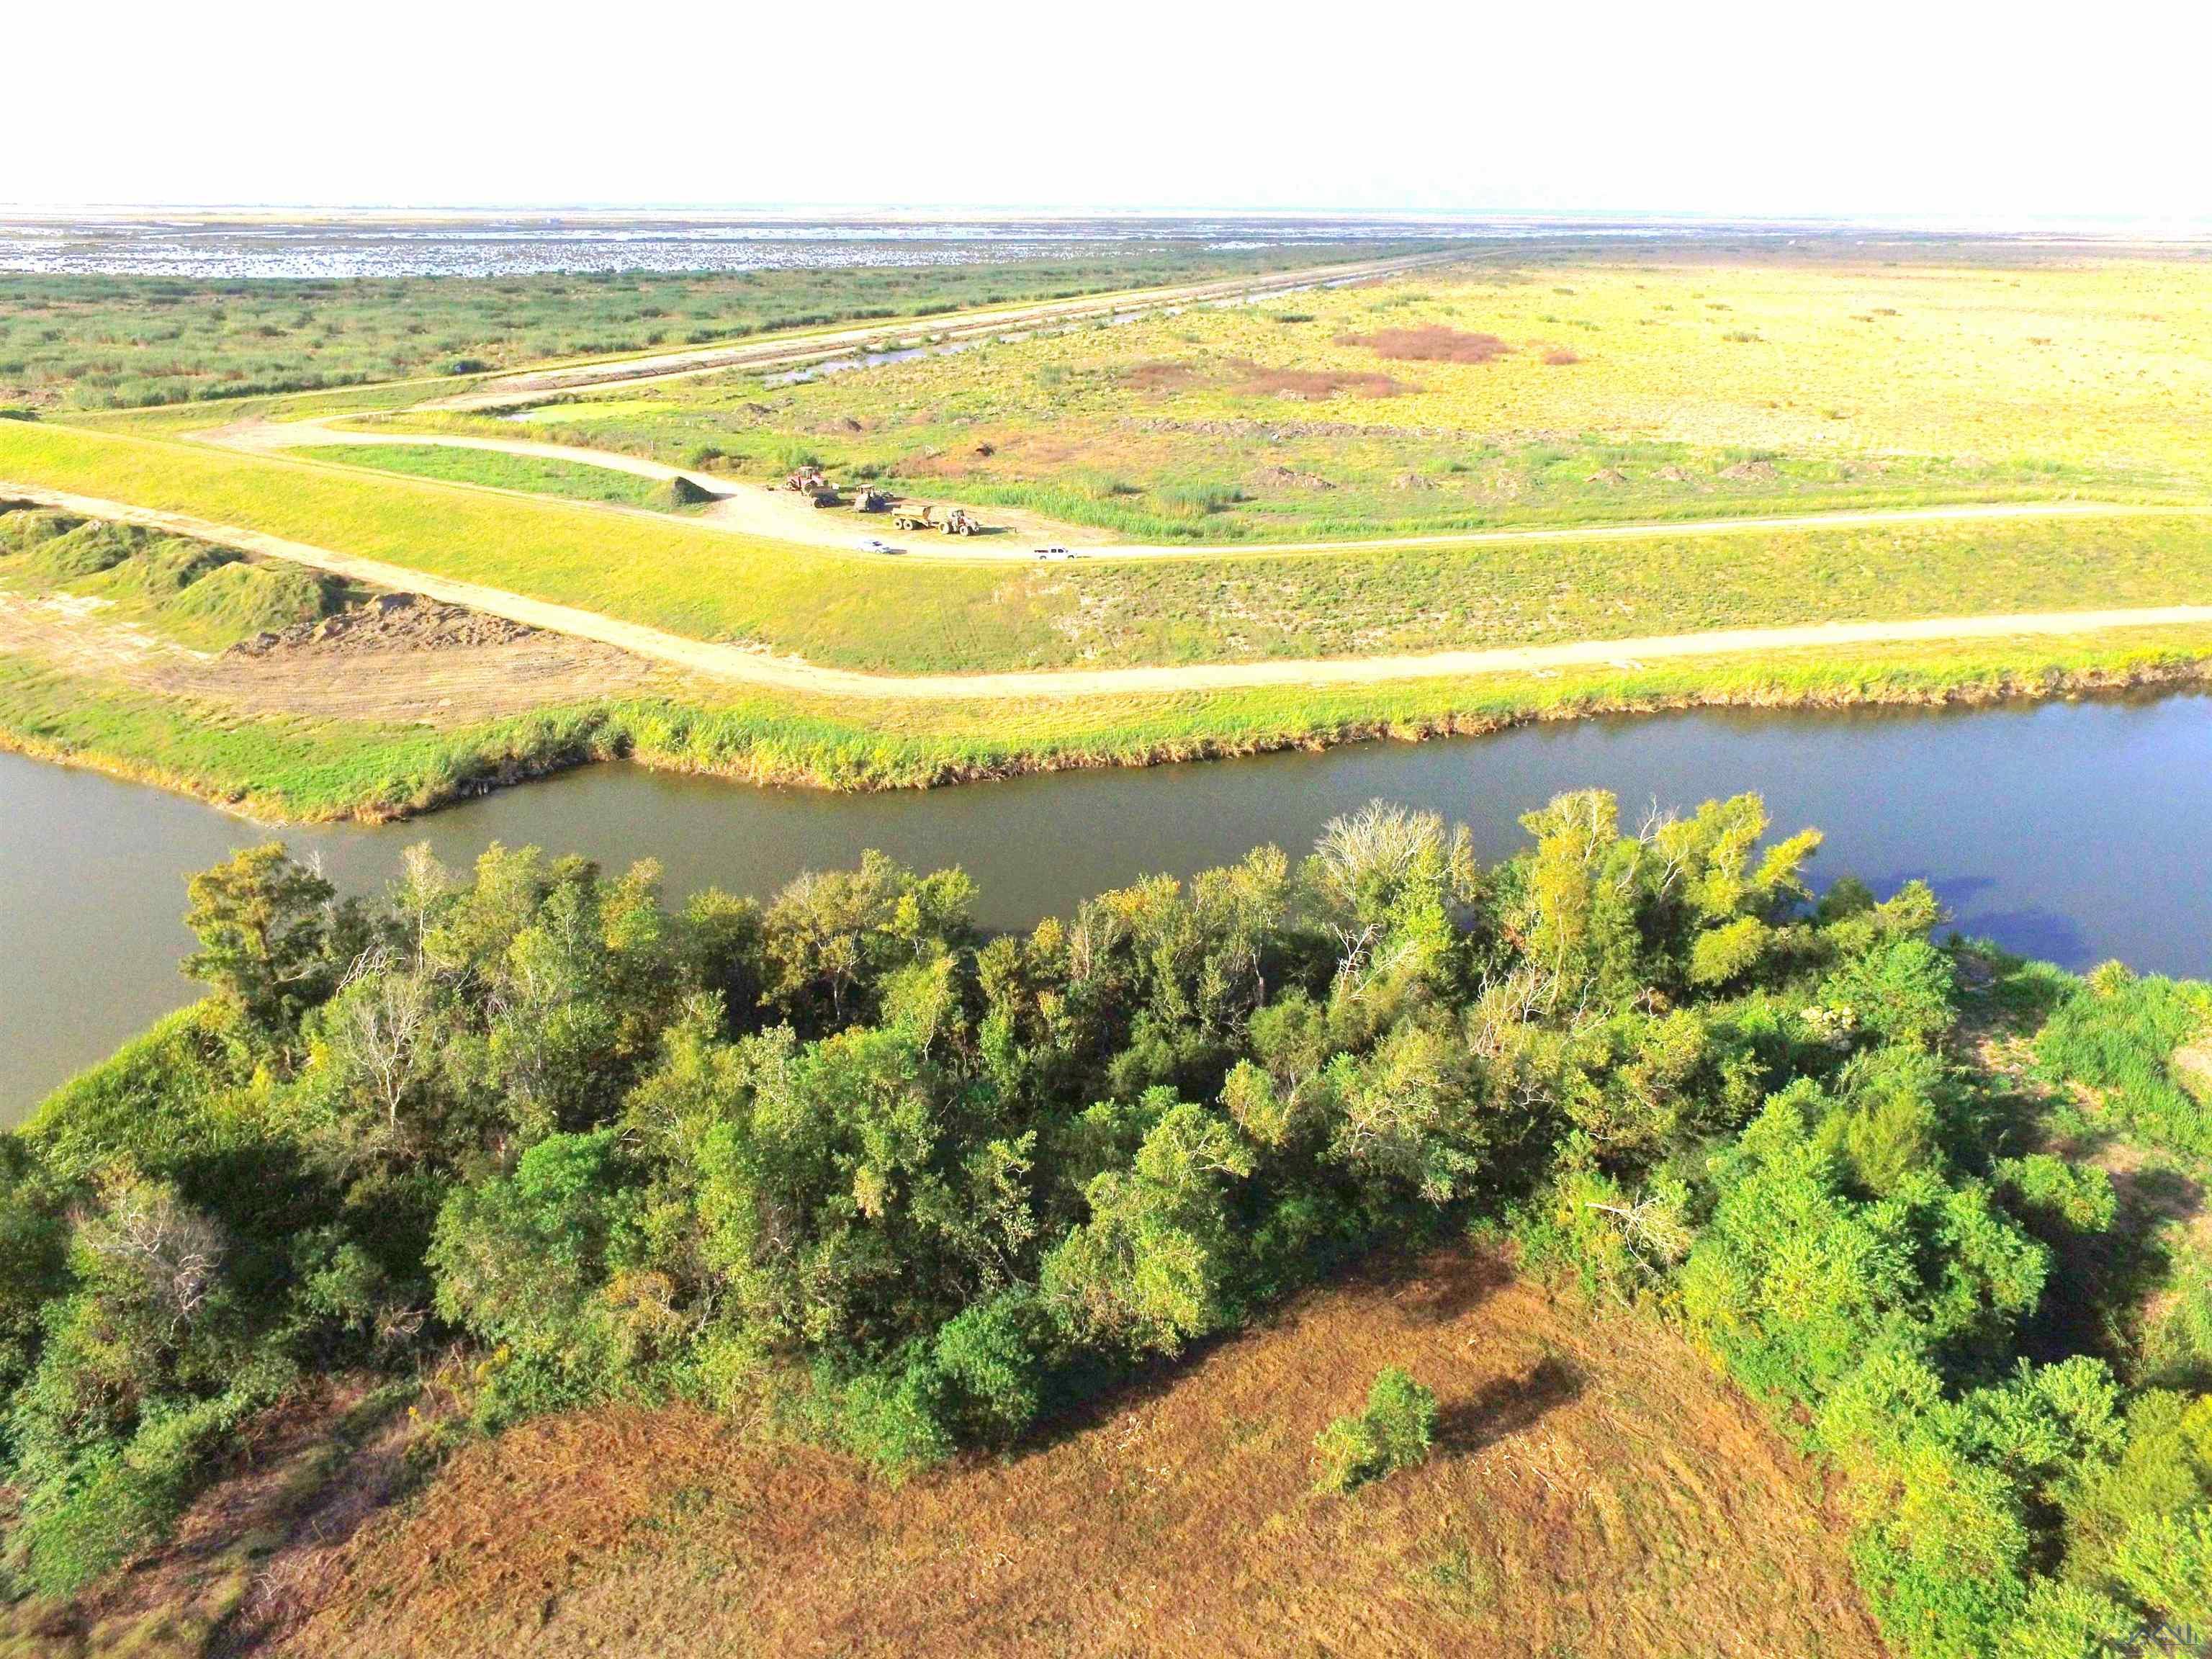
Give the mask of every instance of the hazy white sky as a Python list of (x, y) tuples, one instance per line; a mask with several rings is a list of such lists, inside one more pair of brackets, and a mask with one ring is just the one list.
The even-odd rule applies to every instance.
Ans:
[(1958, 220), (2095, 215), (2212, 218), (2212, 139), (2204, 87), (2212, 27), (2201, 0), (2086, 5), (1865, 3), (1482, 5), (1354, 0), (1332, 6), (1182, 3), (900, 5), (474, 3), (128, 5), (74, 0), (9, 0), (0, 37), (10, 70), (0, 204), (1058, 205), (1879, 215)]

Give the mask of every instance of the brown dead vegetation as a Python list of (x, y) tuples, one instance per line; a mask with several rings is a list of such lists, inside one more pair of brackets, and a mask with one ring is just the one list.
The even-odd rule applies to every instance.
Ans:
[(1239, 377), (1231, 389), (1238, 396), (1273, 396), (1316, 401), (1346, 395), (1377, 399), (1399, 395), (1408, 389), (1404, 384), (1386, 374), (1336, 370), (1314, 370), (1264, 367), (1246, 362), (1233, 366)]
[(1189, 361), (1154, 361), (1141, 362), (1119, 370), (1118, 378), (1126, 387), (1140, 393), (1158, 396), (1184, 389), (1203, 378), (1201, 365)]
[(1388, 360), (1476, 364), (1490, 362), (1511, 353), (1513, 348), (1496, 334), (1462, 331), (1438, 325), (1382, 330), (1366, 334), (1338, 336), (1338, 344), (1364, 348)]
[[(1058, 1439), (1001, 1461), (975, 1459), (892, 1491), (827, 1451), (749, 1445), (715, 1419), (696, 1411), (609, 1410), (541, 1420), (462, 1452), (418, 1502), (356, 1538), (326, 1604), (282, 1646), (286, 1654), (628, 1656), (1027, 1654), (1577, 1656), (1595, 1659), (1722, 1653), (1830, 1659), (1879, 1654), (1830, 1516), (1791, 1452), (1679, 1340), (1641, 1318), (1594, 1318), (1514, 1278), (1498, 1257), (1453, 1252), (1298, 1300), (1273, 1325), (1214, 1348), (1170, 1378), (1116, 1397)], [(1437, 1389), (1443, 1413), (1431, 1462), (1347, 1499), (1315, 1492), (1312, 1437), (1392, 1363)]]
[(133, 1659), (206, 1659), (250, 1653), (326, 1595), (332, 1570), (360, 1526), (384, 1510), (410, 1480), (405, 1453), (410, 1425), (356, 1378), (337, 1377), (318, 1384), (249, 1425), (223, 1478), (186, 1511), (166, 1547), (106, 1578), (84, 1596), (66, 1605), (29, 1599), (0, 1612), (0, 1656), (35, 1655), (38, 1659), (93, 1659), (128, 1654)]

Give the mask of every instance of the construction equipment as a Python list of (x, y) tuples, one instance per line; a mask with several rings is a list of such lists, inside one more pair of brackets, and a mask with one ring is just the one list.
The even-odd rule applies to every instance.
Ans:
[(819, 466), (810, 466), (796, 470), (787, 474), (782, 486), (791, 491), (817, 495), (825, 491), (834, 492), (833, 488)]
[(963, 508), (955, 507), (939, 526), (945, 534), (958, 536), (972, 536), (981, 532), (983, 526)]
[(927, 505), (917, 507), (904, 507), (894, 514), (893, 522), (896, 528), (908, 532), (933, 530), (940, 527), (933, 517), (933, 508)]
[(860, 490), (855, 498), (854, 506), (857, 511), (869, 514), (883, 512), (890, 505), (889, 494), (882, 490), (870, 488)]

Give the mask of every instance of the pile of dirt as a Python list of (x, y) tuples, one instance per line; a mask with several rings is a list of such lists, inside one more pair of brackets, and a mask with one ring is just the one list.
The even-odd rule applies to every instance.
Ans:
[(1670, 483), (1683, 483), (1693, 482), (1692, 475), (1678, 466), (1669, 464), (1658, 469), (1655, 475), (1660, 480)]
[(1261, 468), (1250, 476), (1254, 491), (1261, 493), (1293, 489), (1327, 491), (1337, 488), (1332, 481), (1316, 472), (1300, 471), (1278, 465)]
[(531, 638), (538, 631), (507, 619), (402, 592), (379, 595), (363, 605), (316, 621), (302, 623), (281, 630), (259, 634), (232, 647), (226, 655), (252, 657), (308, 651), (328, 654), (411, 650), (428, 651), (503, 645)]
[(1480, 364), (1493, 362), (1512, 351), (1513, 348), (1495, 334), (1467, 331), (1438, 325), (1386, 329), (1366, 334), (1338, 336), (1337, 344), (1370, 349), (1379, 356), (1390, 360)]
[(1777, 470), (1771, 463), (1763, 460), (1748, 460), (1734, 464), (1721, 470), (1718, 477), (1733, 481), (1771, 481), (1778, 476)]
[(695, 483), (690, 478), (679, 476), (664, 481), (656, 486), (647, 503), (657, 510), (673, 511), (708, 504), (724, 499), (720, 495)]
[(1625, 484), (1627, 481), (1625, 474), (1616, 468), (1604, 466), (1586, 477), (1586, 483), (1612, 487)]

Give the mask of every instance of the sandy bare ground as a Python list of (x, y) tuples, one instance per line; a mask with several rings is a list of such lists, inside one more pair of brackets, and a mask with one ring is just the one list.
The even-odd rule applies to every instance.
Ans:
[(658, 688), (672, 678), (648, 660), (574, 637), (545, 633), (459, 649), (294, 646), (259, 657), (204, 654), (102, 614), (98, 603), (64, 596), (43, 599), (0, 592), (0, 653), (27, 655), (76, 673), (93, 673), (162, 696), (216, 702), (245, 713), (404, 724), (459, 725), (522, 714), (546, 706)]
[(468, 392), (435, 401), (424, 407), (460, 410), (510, 407), (584, 387), (651, 384), (741, 368), (782, 368), (873, 349), (896, 349), (927, 339), (957, 339), (1085, 319), (1244, 298), (1327, 284), (1374, 280), (1467, 257), (1463, 251), (1444, 251), (1376, 260), (1340, 263), (1245, 277), (1107, 293), (1049, 301), (908, 318), (866, 325), (763, 337), (621, 358), (544, 366), (502, 375)]
[[(193, 440), (254, 453), (277, 453), (306, 447), (383, 446), (456, 448), (586, 465), (659, 482), (680, 478), (718, 498), (683, 518), (726, 532), (805, 546), (854, 550), (863, 538), (887, 538), (902, 551), (934, 557), (1034, 560), (1036, 546), (1046, 544), (1097, 544), (1103, 533), (1000, 508), (988, 509), (994, 535), (978, 539), (898, 532), (889, 515), (817, 509), (803, 495), (607, 450), (520, 439), (342, 428), (324, 418), (292, 422), (245, 422), (192, 434)], [(612, 503), (575, 501), (568, 504), (589, 509), (665, 518), (665, 514)], [(525, 491), (495, 491), (543, 500)], [(935, 496), (943, 507), (957, 504)]]
[[(2203, 516), (2212, 507), (2085, 501), (1979, 503), (1670, 521), (1658, 520), (1304, 542), (1147, 544), (1113, 542), (1108, 532), (998, 507), (971, 507), (1000, 532), (974, 539), (897, 532), (885, 516), (817, 509), (799, 495), (611, 451), (523, 439), (340, 428), (325, 418), (291, 422), (246, 422), (194, 434), (196, 440), (260, 453), (319, 447), (394, 446), (471, 449), (595, 466), (656, 481), (683, 479), (720, 499), (687, 518), (728, 532), (810, 546), (851, 549), (864, 538), (886, 538), (901, 554), (963, 562), (1035, 561), (1036, 546), (1052, 542), (1111, 558), (1258, 556), (1422, 547), (1644, 539), (1653, 537), (1873, 528), (1936, 522)], [(620, 514), (644, 509), (580, 501), (571, 505)]]
[(884, 675), (832, 668), (738, 645), (695, 640), (572, 607), (198, 519), (0, 481), (0, 493), (84, 515), (125, 521), (294, 562), (372, 586), (408, 591), (718, 679), (797, 693), (883, 699), (961, 700), (1166, 694), (1271, 687), (1366, 684), (1595, 666), (1634, 667), (1658, 660), (1759, 654), (1825, 647), (2059, 635), (2212, 623), (2212, 605), (2192, 605), (1812, 624), (1401, 655), (1085, 670), (964, 674)]

